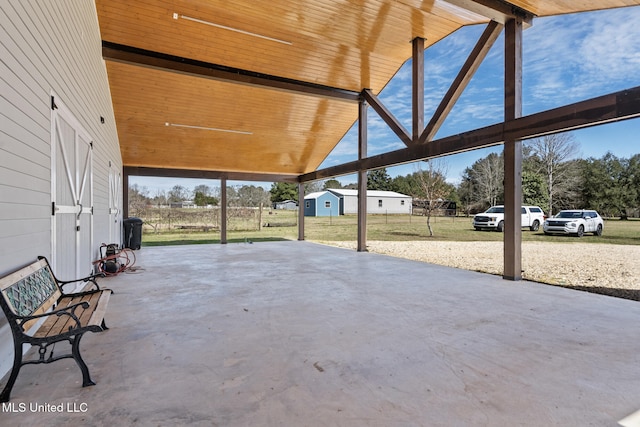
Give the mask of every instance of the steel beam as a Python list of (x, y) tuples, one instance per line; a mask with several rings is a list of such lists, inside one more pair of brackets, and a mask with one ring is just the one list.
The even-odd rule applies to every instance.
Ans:
[(424, 143), (432, 140), (436, 134), (461, 95), (502, 31), (503, 25), (492, 20), (487, 26), (442, 100), (431, 119), (419, 138), (418, 143)]
[[(367, 169), (360, 169), (358, 172), (358, 213), (357, 236), (357, 251), (362, 252), (367, 251), (366, 244), (367, 238), (366, 234), (367, 228)], [(365, 101), (361, 101), (359, 105), (358, 136), (359, 159), (365, 158), (367, 154), (367, 105)]]
[(321, 97), (350, 102), (358, 102), (360, 98), (359, 92), (302, 81), (264, 74), (202, 61), (157, 52), (114, 43), (102, 40), (102, 49), (103, 59), (138, 66), (216, 80), (291, 92), (298, 94)]
[(305, 197), (304, 184), (302, 183), (298, 183), (298, 240), (300, 241), (305, 240), (305, 231), (304, 210), (304, 195)]
[(220, 219), (220, 244), (227, 244), (227, 179), (223, 177), (220, 180), (221, 202)]
[(527, 116), (505, 123), (505, 136), (522, 139), (528, 139), (556, 133), (563, 132), (640, 117), (640, 86), (628, 89), (545, 111)]
[(412, 43), (412, 107), (412, 143), (416, 143), (423, 132), (424, 128), (424, 52), (425, 38), (416, 37)]
[(124, 166), (124, 170), (128, 175), (137, 176), (171, 177), (180, 178), (212, 179), (217, 180), (223, 178), (236, 181), (253, 181), (276, 182), (289, 182), (291, 183), (298, 182), (298, 175), (235, 172), (214, 171), (165, 168), (159, 168), (135, 166)]
[(380, 117), (400, 139), (405, 145), (410, 146), (413, 141), (411, 136), (409, 133), (395, 117), (380, 101), (371, 91), (370, 89), (365, 89), (362, 93), (363, 99), (370, 104), (373, 109), (377, 112)]
[(356, 173), (361, 169), (373, 169), (391, 166), (498, 145), (504, 142), (506, 137), (517, 139), (526, 139), (640, 117), (640, 86), (519, 118), (435, 140), (427, 144), (421, 144), (323, 169), (300, 175), (299, 180), (304, 182)]
[(122, 175), (123, 179), (122, 180), (123, 191), (122, 195), (123, 211), (123, 219), (128, 218), (129, 212), (129, 174), (124, 170)]
[[(522, 273), (521, 245), (522, 239), (521, 214), (522, 196), (522, 141), (509, 135), (505, 138), (504, 155), (504, 201), (505, 211), (503, 256), (503, 278), (510, 280), (522, 280)], [(509, 122), (521, 117), (522, 111), (522, 22), (517, 19), (510, 19), (505, 26), (505, 55), (504, 101), (505, 105), (504, 116), (505, 122)]]
[(506, 1), (500, 0), (445, 0), (449, 3), (480, 15), (497, 22), (504, 24), (511, 19), (520, 19), (526, 27), (530, 26), (535, 15), (533, 13)]

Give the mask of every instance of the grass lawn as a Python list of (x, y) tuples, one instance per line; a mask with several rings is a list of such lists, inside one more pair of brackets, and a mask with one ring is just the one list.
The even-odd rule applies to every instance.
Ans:
[[(402, 241), (425, 240), (432, 239), (446, 241), (502, 241), (504, 234), (490, 231), (475, 231), (471, 225), (471, 217), (435, 217), (430, 220), (435, 235), (429, 238), (426, 217), (403, 215), (369, 215), (367, 219), (367, 240)], [(640, 245), (640, 220), (634, 219), (624, 221), (612, 219), (606, 220), (603, 235), (599, 237), (586, 235), (582, 238), (571, 236), (546, 236), (541, 230), (533, 232), (523, 228), (522, 237), (523, 241), (602, 243), (626, 245)], [(282, 240), (296, 240), (298, 236), (297, 213), (290, 211), (278, 211), (270, 215), (263, 215), (263, 224), (270, 224), (258, 230), (257, 224), (253, 225), (254, 230), (239, 230), (235, 228), (246, 228), (246, 221), (242, 227), (229, 226), (227, 237), (228, 243)], [(355, 241), (357, 237), (357, 217), (353, 215), (336, 217), (305, 217), (305, 239), (311, 241)], [(143, 231), (143, 246), (209, 243), (220, 243), (220, 234), (218, 230), (204, 232), (198, 231), (172, 230), (155, 233), (146, 227)]]

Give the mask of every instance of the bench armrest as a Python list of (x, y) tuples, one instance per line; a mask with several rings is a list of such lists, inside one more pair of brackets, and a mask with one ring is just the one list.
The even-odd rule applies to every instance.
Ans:
[(69, 298), (80, 297), (98, 293), (108, 292), (112, 294), (113, 294), (113, 290), (107, 289), (90, 289), (90, 290), (78, 292), (70, 293), (63, 293), (60, 299), (65, 298)]
[(76, 323), (76, 328), (81, 328), (82, 325), (79, 319), (75, 313), (75, 311), (78, 306), (82, 306), (83, 310), (89, 308), (90, 303), (86, 301), (82, 301), (65, 307), (48, 312), (36, 315), (26, 316), (15, 316), (21, 325), (27, 321), (34, 319), (48, 317), (54, 315), (59, 317), (64, 316), (68, 316), (72, 318)]
[(99, 273), (90, 275), (86, 277), (78, 279), (65, 281), (57, 278), (53, 273), (51, 269), (48, 261), (46, 257), (42, 256), (38, 256), (38, 260), (45, 260), (50, 271), (58, 285), (62, 293), (64, 294), (62, 287), (67, 284), (74, 283), (82, 281), (83, 282), (91, 282), (97, 291), (101, 289), (97, 283), (96, 278), (101, 277), (106, 277), (105, 273)]
[[(100, 288), (98, 284), (96, 279), (102, 277), (106, 277), (104, 273), (97, 273), (99, 274), (95, 274), (79, 279), (64, 281), (58, 280), (58, 284), (62, 290), (62, 287), (68, 284), (79, 282), (86, 282), (84, 283), (90, 282), (92, 283), (95, 290), (100, 290)], [(69, 294), (64, 294), (67, 295)]]

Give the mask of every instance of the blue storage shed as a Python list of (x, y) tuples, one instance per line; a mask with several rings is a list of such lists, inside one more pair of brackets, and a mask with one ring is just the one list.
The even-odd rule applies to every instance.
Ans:
[(328, 191), (323, 191), (321, 192), (317, 192), (311, 193), (304, 198), (304, 216), (339, 216), (339, 212), (340, 198), (336, 195)]

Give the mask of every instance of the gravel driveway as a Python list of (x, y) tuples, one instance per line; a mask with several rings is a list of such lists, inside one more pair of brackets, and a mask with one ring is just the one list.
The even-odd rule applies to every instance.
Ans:
[[(522, 242), (522, 257), (523, 279), (625, 298), (640, 301), (640, 246), (579, 243), (562, 243)], [(367, 248), (371, 252), (470, 270), (502, 275), (503, 270), (503, 242), (448, 242), (427, 240), (403, 242), (391, 241), (367, 241)], [(356, 242), (321, 242), (330, 245), (356, 249)]]

